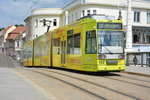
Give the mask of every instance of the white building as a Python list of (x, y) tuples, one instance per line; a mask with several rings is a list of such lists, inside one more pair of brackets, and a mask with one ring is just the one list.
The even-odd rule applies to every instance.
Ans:
[[(25, 18), (26, 25), (28, 30), (27, 33), (30, 37), (31, 33), (32, 35), (30, 39), (33, 39), (36, 35), (40, 35), (46, 32), (47, 30), (47, 28), (43, 26), (42, 19), (51, 20), (51, 26), (50, 30), (52, 30), (55, 28), (74, 22), (78, 19), (89, 14), (103, 14), (113, 16), (117, 19), (119, 15), (119, 8), (122, 12), (122, 16), (124, 24), (124, 28), (126, 32), (127, 11), (127, 0), (74, 0), (74, 1), (62, 8), (45, 8), (37, 9), (33, 10), (31, 16), (29, 16), (26, 20)], [(150, 62), (150, 1), (140, 0), (132, 0), (131, 5), (132, 3), (132, 27), (133, 45), (132, 43), (133, 48), (133, 52), (127, 53), (129, 54), (131, 54), (127, 56), (128, 60), (127, 58), (128, 63), (133, 63), (133, 59), (135, 56), (136, 55), (138, 62), (139, 63), (149, 64)], [(55, 20), (57, 24), (55, 27), (54, 23), (54, 19)]]
[(8, 26), (6, 29), (5, 28), (2, 32), (3, 36), (0, 36), (4, 38), (1, 40), (1, 44), (3, 48), (3, 53), (7, 54), (9, 45), (10, 44), (6, 43), (6, 40), (10, 32), (12, 32), (16, 27), (13, 25)]
[(15, 59), (18, 60), (22, 61), (22, 55), (23, 51), (22, 53), (24, 39), (26, 35), (25, 31), (24, 33), (21, 34), (17, 36), (14, 40), (14, 51)]
[(0, 31), (0, 53), (3, 53), (4, 51), (4, 37), (3, 33), (4, 35), (3, 31), (4, 30)]
[[(26, 25), (27, 31), (26, 29), (27, 34), (27, 38), (30, 40), (31, 39), (33, 39), (42, 34), (46, 32), (47, 32), (47, 26), (50, 26), (50, 30), (54, 30), (54, 29), (59, 27), (61, 24), (60, 20), (61, 18), (62, 10), (59, 8), (38, 8), (40, 9), (36, 9), (32, 10), (32, 13), (30, 17), (29, 15), (29, 17), (25, 19)], [(45, 20), (47, 21), (45, 25), (43, 21)]]

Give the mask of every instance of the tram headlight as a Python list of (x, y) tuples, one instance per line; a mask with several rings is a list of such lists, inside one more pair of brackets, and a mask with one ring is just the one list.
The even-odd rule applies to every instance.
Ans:
[(120, 54), (118, 57), (118, 59), (124, 59), (125, 57), (125, 55), (124, 54)]
[(99, 54), (98, 57), (98, 59), (106, 59), (107, 58), (106, 55), (102, 54)]

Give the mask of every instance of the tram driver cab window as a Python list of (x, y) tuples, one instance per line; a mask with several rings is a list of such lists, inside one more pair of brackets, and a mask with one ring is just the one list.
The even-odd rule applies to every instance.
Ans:
[(90, 31), (87, 31), (86, 34), (86, 54), (96, 54), (96, 31), (94, 30)]

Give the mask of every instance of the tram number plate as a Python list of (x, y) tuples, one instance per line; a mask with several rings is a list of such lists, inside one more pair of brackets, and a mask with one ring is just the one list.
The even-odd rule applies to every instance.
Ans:
[(105, 62), (109, 65), (112, 64), (113, 65), (117, 65), (118, 63), (118, 61), (114, 60), (109, 60)]

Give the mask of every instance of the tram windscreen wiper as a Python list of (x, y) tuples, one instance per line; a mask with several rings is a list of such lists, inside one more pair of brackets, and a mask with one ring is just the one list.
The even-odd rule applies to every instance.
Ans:
[(110, 54), (112, 53), (108, 48), (101, 44), (101, 46), (105, 48)]
[(103, 46), (111, 55), (112, 53), (107, 47)]

